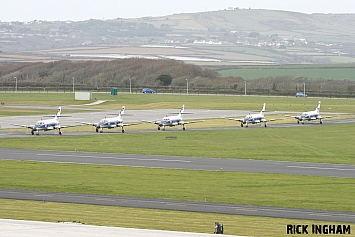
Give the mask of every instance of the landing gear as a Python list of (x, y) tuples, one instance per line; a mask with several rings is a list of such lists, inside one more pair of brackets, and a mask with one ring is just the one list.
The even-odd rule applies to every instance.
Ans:
[(243, 123), (241, 123), (241, 127), (243, 127)]
[(62, 135), (62, 131), (59, 130), (59, 135)]
[(32, 135), (34, 135), (34, 131), (32, 129), (31, 134)]
[(183, 127), (183, 131), (187, 130), (186, 129), (184, 125)]
[(299, 122), (301, 121), (297, 120), (297, 124), (301, 123)]
[(320, 120), (320, 124), (323, 124), (323, 122), (321, 118)]
[(125, 131), (123, 127), (122, 129), (122, 133), (126, 132)]
[(265, 129), (267, 126), (267, 124), (265, 122), (264, 125)]
[(157, 129), (160, 130), (160, 126), (159, 125)]
[(96, 126), (96, 131), (98, 134), (99, 130)]

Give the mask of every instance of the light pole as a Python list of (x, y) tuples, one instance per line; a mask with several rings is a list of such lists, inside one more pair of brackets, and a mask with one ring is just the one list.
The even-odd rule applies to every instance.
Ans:
[(75, 91), (75, 85), (74, 76), (73, 79), (73, 94)]
[(13, 77), (15, 78), (15, 94), (17, 91), (17, 77)]
[(188, 79), (186, 79), (187, 83), (187, 96), (188, 94)]
[(244, 85), (245, 85), (244, 87), (245, 97), (247, 93), (246, 92), (246, 81), (244, 81)]
[(130, 86), (130, 95), (132, 93), (131, 90), (131, 78), (129, 76)]
[(304, 86), (303, 90), (304, 88), (303, 92), (304, 90), (304, 97), (306, 95), (305, 92), (305, 83), (303, 83), (303, 88)]

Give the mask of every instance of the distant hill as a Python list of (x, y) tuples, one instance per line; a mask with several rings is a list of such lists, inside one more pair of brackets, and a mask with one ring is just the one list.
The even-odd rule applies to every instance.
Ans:
[[(142, 22), (153, 25), (157, 28), (168, 25), (171, 30), (194, 31), (206, 32), (211, 34), (216, 33), (229, 33), (234, 30), (240, 35), (248, 35), (252, 32), (259, 32), (261, 37), (277, 34), (281, 37), (303, 37), (310, 41), (317, 41), (332, 42), (336, 41), (346, 43), (344, 42), (354, 43), (355, 32), (353, 30), (353, 23), (355, 19), (355, 14), (307, 14), (287, 11), (267, 10), (239, 9), (225, 10), (187, 14), (179, 14), (161, 17), (155, 17), (136, 19), (136, 22)], [(128, 21), (133, 22), (130, 18)]]
[[(191, 59), (184, 59), (196, 64), (205, 65), (215, 64), (232, 65), (250, 63), (275, 63), (279, 64), (296, 63), (355, 63), (355, 33), (353, 27), (355, 20), (355, 14), (307, 14), (283, 11), (244, 9), (228, 10), (183, 14), (177, 14), (161, 17), (148, 17), (133, 19), (91, 20), (77, 22), (43, 21), (21, 22), (0, 22), (0, 63), (9, 63), (32, 60), (56, 60), (67, 59), (72, 61), (73, 57), (58, 53), (59, 50), (71, 48), (80, 49), (94, 46), (117, 47), (125, 46), (136, 47), (143, 45), (152, 45), (182, 47), (186, 47), (191, 51), (190, 55), (199, 53), (216, 61), (198, 61)], [(85, 59), (86, 54), (95, 55), (96, 51), (92, 48), (91, 51), (86, 51), (81, 60)], [(12, 55), (12, 53), (25, 55), (26, 59)], [(147, 56), (161, 57), (157, 55), (143, 55)], [(139, 49), (134, 52), (139, 56)], [(56, 49), (56, 53), (51, 52)]]

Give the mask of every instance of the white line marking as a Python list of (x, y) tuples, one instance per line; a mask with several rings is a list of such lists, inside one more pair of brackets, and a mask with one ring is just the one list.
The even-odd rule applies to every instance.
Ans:
[(143, 159), (141, 158), (137, 158), (121, 157), (123, 158), (111, 157), (93, 156), (85, 156), (75, 155), (49, 154), (36, 154), (39, 156), (50, 156), (65, 157), (69, 157), (86, 158), (90, 158), (105, 159), (124, 160), (132, 160), (151, 161), (155, 161), (172, 162), (176, 162), (191, 163), (191, 161), (185, 160), (171, 160), (152, 158)]
[(303, 166), (305, 167), (301, 166), (286, 166), (289, 168), (293, 168), (308, 169), (313, 169), (328, 170), (333, 170), (348, 171), (355, 171), (355, 169), (338, 168), (326, 167), (315, 167), (311, 166), (309, 167)]

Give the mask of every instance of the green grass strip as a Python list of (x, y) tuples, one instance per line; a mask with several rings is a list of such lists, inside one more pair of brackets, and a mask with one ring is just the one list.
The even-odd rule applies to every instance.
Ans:
[(163, 169), (94, 165), (87, 165), (14, 161), (0, 161), (0, 187), (14, 189), (93, 194), (98, 194), (120, 196), (130, 196), (152, 198), (162, 198), (178, 200), (206, 201), (210, 202), (244, 204), (255, 205), (328, 210), (355, 211), (354, 199), (355, 193), (354, 180), (349, 178), (321, 177), (290, 175), (255, 173), (226, 172), (218, 171), (200, 171), (173, 169)]
[[(0, 147), (7, 148), (46, 150), (61, 150), (129, 154), (148, 154), (182, 156), (228, 158), (309, 162), (343, 164), (355, 164), (354, 148), (355, 136), (350, 135), (355, 133), (355, 123), (348, 124), (327, 126), (323, 125), (309, 126), (300, 125), (296, 127), (288, 128), (265, 128), (256, 129), (246, 128), (235, 130), (195, 131), (176, 132), (164, 131), (159, 132), (131, 134), (127, 133), (105, 134), (94, 136), (31, 136), (20, 138), (1, 139)], [(171, 140), (165, 138), (170, 135), (177, 136), (177, 139)]]
[[(0, 199), (0, 218), (54, 222), (68, 222), (81, 223), (89, 225), (108, 226), (149, 229), (177, 231), (207, 233), (213, 234), (214, 228), (214, 222), (218, 222), (224, 224), (224, 234), (247, 236), (280, 237), (286, 236), (286, 225), (291, 224), (295, 225), (300, 224), (311, 226), (313, 224), (326, 224), (328, 225), (340, 223), (333, 223), (316, 221), (275, 218), (245, 216), (202, 213), (157, 210), (151, 209), (141, 209), (120, 207), (59, 203), (11, 200)], [(351, 231), (351, 234), (345, 236), (355, 236)], [(316, 236), (309, 232), (309, 236)]]

